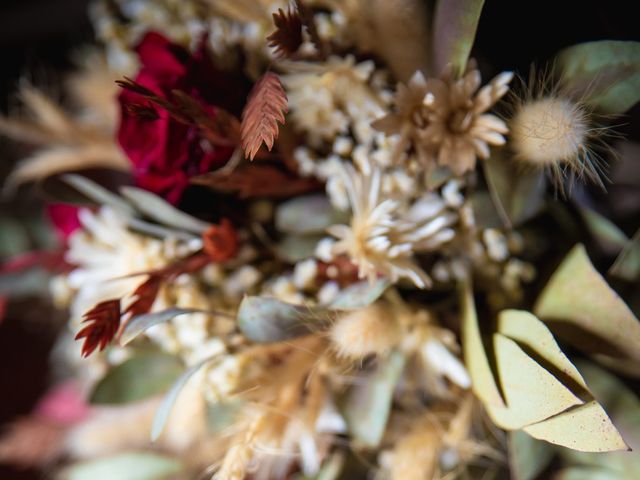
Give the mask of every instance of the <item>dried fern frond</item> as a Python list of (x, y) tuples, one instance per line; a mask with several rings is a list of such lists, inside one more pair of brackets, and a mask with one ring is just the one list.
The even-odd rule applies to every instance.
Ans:
[(276, 13), (273, 14), (273, 20), (276, 30), (267, 37), (268, 46), (275, 49), (274, 54), (280, 58), (293, 56), (303, 43), (302, 30), (302, 21), (298, 13), (289, 8), (286, 12), (281, 9)]
[(246, 157), (253, 159), (264, 141), (269, 151), (271, 150), (279, 132), (278, 123), (285, 124), (285, 115), (288, 111), (287, 98), (282, 85), (278, 76), (271, 72), (266, 72), (257, 82), (250, 93), (247, 103), (242, 113), (241, 132), (242, 145)]

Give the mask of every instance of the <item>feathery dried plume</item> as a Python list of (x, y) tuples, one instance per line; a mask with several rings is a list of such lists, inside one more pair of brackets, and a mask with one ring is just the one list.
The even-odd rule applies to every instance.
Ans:
[(523, 92), (514, 96), (513, 112), (508, 122), (510, 130), (509, 145), (513, 153), (513, 158), (522, 165), (546, 170), (561, 195), (565, 193), (564, 181), (568, 176), (570, 181), (575, 177), (590, 181), (604, 189), (604, 182), (606, 175), (603, 162), (595, 150), (611, 150), (603, 140), (609, 133), (607, 128), (598, 127), (596, 118), (588, 107), (557, 85), (549, 84), (550, 80), (546, 79), (544, 74), (539, 81), (532, 69), (530, 85), (523, 87)]
[(264, 142), (270, 152), (279, 133), (278, 122), (284, 125), (285, 119), (284, 114), (288, 112), (287, 98), (278, 76), (271, 72), (266, 72), (256, 83), (250, 93), (242, 114), (241, 131), (242, 147), (247, 157), (253, 160), (263, 142)]
[(293, 56), (297, 51), (303, 42), (302, 31), (302, 22), (298, 13), (289, 7), (286, 13), (280, 8), (277, 13), (273, 13), (273, 20), (276, 30), (267, 37), (268, 46), (274, 48), (274, 54), (281, 58)]
[(476, 158), (486, 159), (489, 155), (489, 145), (503, 145), (506, 141), (503, 135), (509, 132), (505, 122), (494, 115), (485, 113), (508, 92), (508, 85), (513, 76), (512, 72), (505, 72), (497, 76), (487, 85), (479, 89), (481, 81), (480, 74), (471, 61), (463, 78), (455, 79), (451, 68), (447, 69), (440, 79), (433, 78), (425, 79), (421, 72), (417, 72), (405, 87), (399, 87), (396, 99), (396, 112), (383, 117), (374, 123), (374, 127), (388, 134), (401, 134), (398, 154), (412, 143), (420, 161), (425, 167), (429, 168), (436, 164), (449, 167), (457, 176), (475, 168)]
[(454, 214), (443, 211), (442, 201), (434, 197), (424, 197), (407, 209), (399, 200), (381, 197), (381, 170), (376, 166), (369, 165), (367, 174), (357, 172), (352, 165), (343, 165), (341, 171), (351, 206), (352, 214), (350, 225), (333, 225), (326, 230), (338, 240), (330, 247), (333, 257), (345, 254), (358, 266), (359, 278), (366, 278), (372, 283), (378, 275), (388, 276), (394, 283), (401, 278), (409, 278), (418, 288), (425, 288), (431, 284), (430, 277), (415, 263), (414, 251), (429, 251), (449, 241), (455, 234), (449, 227), (457, 220)]
[(128, 315), (128, 320), (136, 316), (148, 313), (151, 309), (162, 286), (163, 280), (162, 276), (158, 274), (150, 274), (148, 278), (136, 288), (132, 294), (134, 300), (131, 304), (127, 306), (123, 313), (124, 314)]
[(339, 356), (353, 360), (360, 360), (369, 355), (373, 354), (383, 356), (389, 353), (401, 340), (402, 330), (392, 311), (380, 304), (375, 304), (350, 313), (337, 319), (329, 331), (329, 336)]
[(75, 336), (75, 340), (85, 339), (82, 349), (82, 356), (87, 357), (97, 348), (101, 351), (113, 340), (120, 326), (120, 299), (112, 299), (100, 303), (85, 313), (83, 322), (89, 323)]

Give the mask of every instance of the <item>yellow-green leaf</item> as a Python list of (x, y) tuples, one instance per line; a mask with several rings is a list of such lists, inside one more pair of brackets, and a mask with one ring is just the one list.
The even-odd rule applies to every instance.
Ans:
[(594, 400), (582, 405), (578, 406), (570, 410), (538, 423), (525, 427), (524, 431), (536, 438), (583, 452), (604, 452), (627, 449), (628, 447), (600, 404)]
[(518, 431), (513, 431), (509, 433), (509, 462), (511, 474), (514, 480), (534, 480), (545, 469), (552, 459), (554, 454), (554, 450), (550, 444), (533, 438), (528, 434), (520, 430)]
[(554, 375), (564, 377), (564, 382), (568, 380), (584, 391), (588, 390), (587, 386), (579, 372), (558, 346), (551, 332), (542, 322), (529, 312), (518, 310), (505, 310), (499, 313), (497, 328), (499, 332), (515, 341), (520, 345), (526, 348), (527, 353), (540, 362), (545, 364), (546, 368), (551, 370)]
[(627, 357), (640, 361), (640, 324), (626, 304), (611, 288), (591, 263), (582, 245), (576, 245), (554, 273), (536, 302), (534, 313), (548, 324), (552, 331), (578, 347), (592, 353), (601, 353), (612, 356)]
[(609, 270), (608, 274), (631, 282), (637, 280), (640, 276), (640, 228), (634, 235), (632, 239), (627, 243), (622, 251), (618, 256), (612, 266)]

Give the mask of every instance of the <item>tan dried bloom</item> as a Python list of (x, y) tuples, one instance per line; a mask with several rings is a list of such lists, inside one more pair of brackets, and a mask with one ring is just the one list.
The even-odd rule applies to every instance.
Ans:
[(352, 215), (350, 225), (333, 225), (327, 231), (339, 240), (330, 246), (333, 257), (345, 254), (358, 266), (360, 278), (368, 278), (372, 283), (380, 273), (394, 282), (402, 278), (409, 278), (418, 288), (425, 288), (431, 284), (431, 280), (423, 270), (415, 263), (414, 252), (432, 250), (451, 240), (456, 233), (449, 227), (458, 219), (453, 213), (445, 210), (444, 202), (436, 195), (426, 196), (416, 201), (410, 206), (394, 198), (386, 198), (381, 195), (381, 172), (379, 167), (368, 165), (366, 174), (357, 172), (351, 164), (340, 167), (351, 207)]
[(457, 176), (475, 168), (476, 158), (489, 158), (489, 145), (502, 145), (506, 142), (504, 136), (508, 131), (506, 124), (495, 115), (486, 113), (508, 90), (508, 85), (513, 76), (512, 72), (504, 72), (497, 76), (487, 85), (480, 89), (481, 79), (479, 71), (471, 66), (461, 78), (455, 80), (449, 68), (439, 79), (435, 78), (425, 79), (421, 72), (417, 72), (406, 85), (399, 85), (395, 99), (396, 112), (387, 115), (374, 123), (375, 128), (389, 134), (400, 134), (401, 138), (397, 153), (401, 153), (412, 145), (421, 163), (428, 168), (436, 164), (449, 167)]

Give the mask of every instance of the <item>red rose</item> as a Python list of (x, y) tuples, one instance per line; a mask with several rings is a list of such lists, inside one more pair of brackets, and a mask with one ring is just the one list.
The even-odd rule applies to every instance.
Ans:
[(81, 227), (81, 224), (78, 215), (79, 211), (79, 207), (72, 205), (55, 203), (57, 204), (48, 204), (46, 207), (46, 214), (50, 220), (59, 236), (62, 240), (66, 241), (71, 234)]
[[(227, 147), (214, 146), (200, 135), (197, 127), (177, 121), (166, 111), (153, 105), (137, 93), (124, 89), (119, 96), (121, 107), (121, 120), (117, 136), (120, 144), (132, 163), (135, 181), (138, 186), (163, 196), (172, 203), (178, 202), (191, 177), (205, 173), (226, 163), (234, 149)], [(147, 33), (137, 48), (141, 66), (135, 81), (168, 101), (173, 90), (179, 90), (190, 95), (212, 116), (216, 115), (216, 104), (228, 108), (224, 90), (219, 88), (224, 79), (216, 69), (203, 46), (192, 55), (185, 49), (157, 33)], [(146, 115), (139, 114), (144, 110)]]

